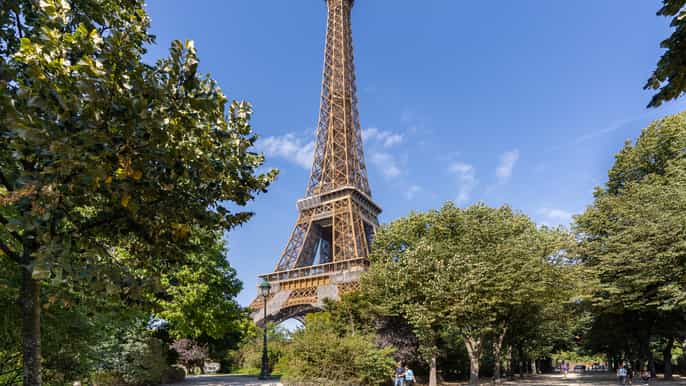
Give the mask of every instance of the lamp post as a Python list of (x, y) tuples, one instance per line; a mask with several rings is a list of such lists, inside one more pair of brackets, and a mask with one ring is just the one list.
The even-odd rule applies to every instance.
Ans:
[(261, 373), (259, 379), (265, 379), (269, 376), (268, 365), (267, 333), (267, 300), (270, 293), (271, 287), (269, 281), (265, 278), (259, 286), (260, 293), (263, 297), (264, 321), (263, 347)]

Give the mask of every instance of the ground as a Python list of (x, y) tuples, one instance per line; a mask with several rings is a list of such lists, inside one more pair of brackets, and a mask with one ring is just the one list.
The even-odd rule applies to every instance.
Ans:
[(240, 375), (203, 375), (201, 376), (188, 376), (184, 382), (172, 384), (175, 386), (233, 386), (244, 385), (248, 386), (257, 385), (279, 386), (282, 384), (277, 380), (258, 380), (257, 377)]
[[(548, 386), (565, 386), (618, 385), (617, 380), (613, 373), (594, 373), (589, 374), (570, 374), (566, 379), (558, 374), (542, 375), (506, 382), (505, 385)], [(173, 386), (235, 386), (244, 385), (248, 386), (257, 385), (262, 385), (281, 386), (278, 380), (259, 381), (256, 377), (244, 376), (220, 375), (207, 375), (205, 376), (194, 376), (188, 377), (186, 381)], [(667, 382), (660, 379), (656, 381), (652, 380), (649, 385), (662, 386), (686, 386), (686, 378), (675, 377), (675, 381)], [(633, 384), (637, 386), (644, 385), (643, 381), (637, 380)], [(490, 380), (484, 380), (481, 385), (490, 385)], [(450, 386), (461, 386), (465, 384), (449, 383)]]
[[(609, 372), (607, 373), (595, 373), (579, 374), (573, 373), (568, 375), (566, 380), (562, 375), (558, 374), (541, 375), (505, 383), (507, 385), (549, 386), (579, 386), (602, 385), (618, 385), (618, 381), (614, 373)], [(686, 386), (686, 380), (675, 376), (675, 380), (671, 382), (666, 382), (660, 379), (656, 380), (651, 380), (650, 385), (669, 386)], [(635, 379), (633, 383), (635, 386), (645, 385), (645, 383), (639, 379)]]

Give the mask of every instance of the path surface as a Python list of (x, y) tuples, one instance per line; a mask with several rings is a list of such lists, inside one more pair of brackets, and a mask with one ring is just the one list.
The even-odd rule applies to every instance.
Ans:
[[(613, 373), (591, 373), (589, 374), (569, 374), (566, 380), (563, 376), (556, 374), (542, 375), (506, 382), (505, 385), (512, 386), (516, 385), (535, 386), (601, 386), (618, 385), (617, 380)], [(215, 375), (207, 375), (203, 376), (190, 376), (182, 383), (173, 384), (173, 386), (254, 386), (260, 385), (267, 386), (283, 386), (278, 380), (259, 380), (255, 377), (247, 376)], [(686, 379), (676, 377), (674, 381), (668, 382), (660, 380), (651, 380), (650, 385), (655, 386), (686, 386)], [(641, 386), (645, 384), (640, 380), (635, 380), (633, 386)], [(462, 383), (447, 383), (444, 385), (457, 386), (466, 385)], [(485, 386), (490, 385), (490, 381), (483, 381), (481, 384)]]
[[(566, 379), (561, 374), (553, 374), (543, 375), (506, 382), (505, 385), (551, 386), (584, 386), (597, 385), (601, 386), (612, 385), (619, 385), (616, 376), (612, 373), (592, 373), (582, 374), (570, 373)], [(677, 378), (671, 382), (665, 382), (660, 379), (656, 380), (651, 380), (650, 385), (659, 386), (686, 386), (686, 380)], [(635, 379), (632, 385), (637, 386), (645, 385), (645, 383), (639, 379)]]
[(281, 386), (282, 384), (277, 380), (260, 380), (256, 377), (251, 376), (231, 375), (205, 375), (201, 376), (188, 376), (184, 382), (180, 383), (176, 383), (169, 386), (240, 386), (238, 385), (253, 386), (261, 385), (268, 386)]

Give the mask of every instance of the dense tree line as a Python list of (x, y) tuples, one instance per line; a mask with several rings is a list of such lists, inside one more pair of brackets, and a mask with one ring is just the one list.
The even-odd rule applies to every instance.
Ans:
[(671, 378), (671, 352), (675, 341), (681, 341), (686, 333), (686, 115), (682, 113), (655, 121), (645, 129), (634, 143), (628, 142), (616, 156), (615, 163), (608, 173), (608, 183), (604, 186), (596, 189), (593, 205), (575, 219), (575, 230), (580, 240), (579, 249), (582, 265), (592, 279), (584, 289), (584, 299), (591, 317), (587, 343), (594, 350), (604, 353), (616, 363), (627, 360), (640, 368), (647, 366), (655, 373), (653, 345), (657, 344), (663, 353), (665, 377)]

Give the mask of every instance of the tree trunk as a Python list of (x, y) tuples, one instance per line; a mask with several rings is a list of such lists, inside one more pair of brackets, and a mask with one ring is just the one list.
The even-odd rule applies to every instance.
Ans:
[(674, 337), (669, 337), (666, 345), (663, 351), (664, 365), (664, 380), (671, 380), (672, 378), (672, 350), (674, 342)]
[(39, 386), (42, 384), (41, 377), (41, 346), (40, 315), (41, 311), (40, 304), (40, 281), (32, 279), (32, 271), (27, 268), (22, 268), (22, 279), (20, 296), (20, 300), (22, 323), (22, 341), (23, 363), (23, 386)]
[(470, 363), (470, 371), (469, 386), (479, 386), (479, 365), (481, 350), (481, 338), (465, 337), (465, 344), (469, 355)]
[(652, 378), (656, 378), (656, 371), (654, 357), (652, 351), (649, 350), (648, 353), (648, 366), (650, 371), (651, 377)]
[(513, 377), (513, 373), (514, 369), (512, 351), (512, 345), (508, 345), (507, 356), (507, 371), (506, 369), (508, 379), (512, 379)]
[(430, 365), (429, 382), (429, 386), (437, 386), (437, 378), (436, 359), (436, 355), (432, 354)]
[(518, 349), (519, 359), (518, 357), (519, 374), (520, 378), (523, 378), (525, 369), (524, 368), (524, 361), (523, 350), (520, 345), (520, 347)]
[(501, 379), (502, 355), (502, 347), (504, 338), (507, 330), (505, 328), (501, 334), (494, 339), (493, 345), (494, 367), (493, 378), (496, 383), (500, 383)]

